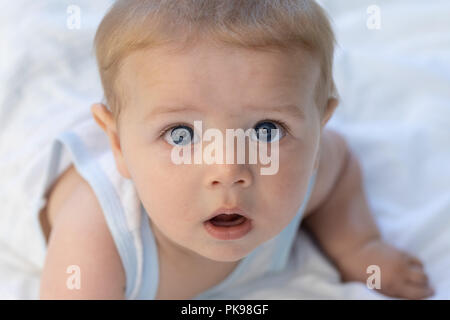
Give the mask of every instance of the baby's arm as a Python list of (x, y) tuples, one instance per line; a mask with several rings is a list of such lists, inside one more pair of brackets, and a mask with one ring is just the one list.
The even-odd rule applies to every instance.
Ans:
[[(343, 281), (360, 281), (365, 283), (370, 275), (366, 272), (369, 265), (376, 265), (380, 267), (381, 279), (381, 292), (390, 296), (417, 299), (432, 295), (432, 290), (428, 285), (428, 281), (423, 269), (423, 265), (417, 258), (399, 250), (383, 241), (380, 233), (370, 211), (364, 192), (361, 169), (357, 160), (341, 136), (334, 134), (328, 142), (322, 145), (326, 148), (334, 148), (333, 153), (329, 150), (323, 150), (323, 156), (319, 165), (319, 171), (322, 170), (335, 177), (332, 182), (328, 179), (322, 179), (332, 186), (328, 194), (314, 210), (305, 218), (304, 223), (305, 228), (310, 231), (320, 246), (339, 270)], [(331, 165), (339, 171), (332, 174)]]
[[(124, 299), (125, 276), (121, 261), (99, 204), (91, 187), (77, 174), (67, 175), (71, 181), (63, 181), (55, 187), (52, 197), (65, 196), (64, 201), (52, 201), (61, 204), (56, 207), (50, 205), (49, 210), (57, 210), (48, 214), (55, 217), (52, 226), (45, 263), (41, 277), (40, 292), (40, 299)], [(77, 289), (76, 275), (80, 277), (80, 288)]]

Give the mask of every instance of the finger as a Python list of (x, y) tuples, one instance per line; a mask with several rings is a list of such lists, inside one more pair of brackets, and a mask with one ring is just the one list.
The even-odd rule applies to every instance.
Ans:
[(401, 294), (401, 295), (407, 299), (423, 299), (431, 296), (434, 295), (434, 291), (431, 287), (425, 286), (421, 286), (415, 285), (407, 282), (400, 288)]
[(421, 260), (418, 258), (414, 256), (410, 255), (408, 255), (408, 262), (419, 266), (423, 268), (424, 266)]
[(410, 265), (409, 269), (406, 274), (406, 280), (414, 284), (422, 286), (427, 286), (428, 284), (428, 278), (423, 269), (423, 268), (415, 264), (411, 264), (413, 265)]

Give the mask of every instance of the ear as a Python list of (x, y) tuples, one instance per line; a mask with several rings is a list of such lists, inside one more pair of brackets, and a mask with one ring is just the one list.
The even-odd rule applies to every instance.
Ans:
[(335, 110), (339, 104), (339, 100), (335, 98), (329, 98), (327, 102), (327, 105), (323, 120), (322, 120), (321, 125), (322, 129), (325, 125), (329, 120), (333, 114)]
[(119, 172), (124, 178), (131, 179), (129, 172), (125, 163), (118, 133), (117, 126), (114, 120), (113, 114), (109, 111), (105, 105), (100, 103), (91, 105), (91, 112), (95, 121), (106, 134), (107, 134), (114, 157), (115, 158), (116, 166)]

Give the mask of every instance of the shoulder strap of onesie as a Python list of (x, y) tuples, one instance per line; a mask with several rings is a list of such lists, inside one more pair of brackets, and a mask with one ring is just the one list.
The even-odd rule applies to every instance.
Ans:
[(138, 294), (141, 281), (142, 267), (142, 247), (139, 247), (140, 239), (140, 235), (129, 228), (125, 211), (116, 190), (110, 180), (100, 166), (96, 157), (91, 154), (89, 150), (77, 134), (70, 131), (66, 131), (59, 135), (57, 139), (68, 148), (74, 161), (74, 165), (79, 173), (89, 184), (92, 188), (98, 200), (104, 214), (106, 222), (116, 246), (122, 262), (126, 275), (126, 285), (125, 298), (130, 299), (134, 299)]

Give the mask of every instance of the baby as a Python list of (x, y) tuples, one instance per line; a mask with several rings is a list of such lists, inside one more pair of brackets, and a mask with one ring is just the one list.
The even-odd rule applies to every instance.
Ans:
[[(422, 264), (417, 258), (384, 242), (371, 215), (364, 193), (360, 166), (342, 136), (324, 128), (339, 103), (332, 75), (335, 38), (325, 11), (312, 0), (117, 0), (103, 20), (95, 37), (97, 60), (107, 104), (94, 104), (91, 109), (94, 119), (108, 138), (116, 169), (122, 178), (131, 180), (148, 217), (141, 222), (154, 237), (158, 254), (152, 257), (159, 263), (159, 273), (155, 283), (155, 299), (191, 299), (224, 283), (242, 263), (256, 248), (266, 248), (298, 218), (339, 272), (343, 281), (368, 281), (367, 268), (372, 265), (379, 266), (381, 278), (380, 292), (393, 297), (420, 299), (433, 294)], [(111, 226), (105, 222), (102, 207), (91, 187), (73, 165), (51, 187), (46, 208), (41, 213), (41, 223), (48, 242), (48, 251), (41, 281), (40, 298), (126, 299), (127, 281), (126, 266), (113, 238)], [(203, 140), (193, 121), (201, 121), (203, 129), (215, 129), (222, 133), (229, 129), (255, 129), (248, 143), (261, 142), (270, 150), (278, 152), (278, 166), (275, 174), (261, 175), (262, 163), (173, 163), (173, 150), (198, 154), (199, 141)], [(67, 290), (67, 266), (76, 264), (82, 270), (83, 284), (79, 290)], [(298, 233), (299, 221), (293, 230)], [(282, 243), (287, 248), (293, 243)]]

